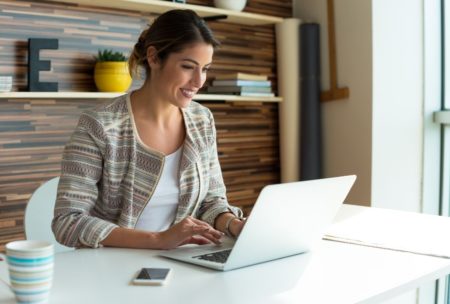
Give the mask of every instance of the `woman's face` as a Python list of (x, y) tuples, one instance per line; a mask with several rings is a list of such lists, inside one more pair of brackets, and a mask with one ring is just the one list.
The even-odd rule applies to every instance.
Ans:
[(205, 43), (196, 43), (188, 46), (180, 52), (169, 54), (164, 64), (156, 63), (151, 66), (151, 80), (157, 86), (161, 99), (165, 100), (178, 107), (183, 108), (187, 107), (196, 93), (203, 85), (206, 80), (206, 75), (212, 61), (213, 53), (213, 47)]

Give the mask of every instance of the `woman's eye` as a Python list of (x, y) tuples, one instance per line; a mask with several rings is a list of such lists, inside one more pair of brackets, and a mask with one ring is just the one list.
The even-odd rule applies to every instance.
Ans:
[(202, 72), (203, 71), (205, 73), (209, 71), (211, 69), (209, 68), (203, 68)]
[(182, 68), (187, 69), (194, 69), (194, 67), (189, 65), (182, 65)]

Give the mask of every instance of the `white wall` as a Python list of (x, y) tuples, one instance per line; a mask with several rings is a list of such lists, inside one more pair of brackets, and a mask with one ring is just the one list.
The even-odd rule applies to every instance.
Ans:
[[(338, 77), (338, 87), (348, 86), (350, 90), (350, 99), (322, 103), (324, 173), (326, 177), (349, 174), (357, 174), (358, 178), (346, 201), (363, 205), (369, 205), (371, 194), (371, 153), (372, 131), (371, 121), (372, 113), (372, 61), (371, 2), (364, 0), (337, 0), (335, 4), (335, 26)], [(305, 22), (316, 22), (321, 24), (321, 58), (322, 90), (329, 90), (329, 79), (326, 0), (294, 0), (294, 16)]]
[[(350, 99), (323, 103), (324, 171), (326, 176), (354, 173), (358, 175), (358, 180), (346, 201), (353, 203), (406, 210), (420, 211), (422, 187), (423, 103), (423, 0), (335, 0), (335, 26), (338, 72), (338, 87), (349, 86)], [(294, 0), (294, 16), (304, 21), (317, 22), (321, 24), (321, 36), (322, 90), (329, 88), (326, 0)]]
[[(346, 201), (350, 202), (368, 204), (372, 206), (415, 211), (421, 211), (423, 151), (424, 65), (424, 26), (423, 22), (424, 0), (335, 0), (335, 17), (338, 64), (338, 86), (347, 86), (351, 89), (349, 100), (331, 102), (323, 105), (325, 175), (330, 176), (354, 172), (360, 178)], [(327, 41), (326, 0), (294, 0), (294, 16), (304, 21), (313, 21), (321, 24), (321, 38), (322, 88), (328, 90), (328, 64)], [(385, 303), (416, 303), (416, 291), (412, 291)], [(420, 303), (429, 303), (420, 291)]]
[[(440, 96), (439, 77), (439, 40), (439, 24), (434, 24), (439, 10), (440, 1), (420, 0), (372, 0), (373, 18), (373, 105), (372, 180), (372, 206), (391, 208), (413, 211), (436, 213), (439, 191), (433, 183), (439, 180), (438, 158), (439, 126), (432, 124), (432, 107), (436, 107)], [(432, 281), (417, 291), (419, 303), (434, 303), (435, 285)], [(402, 298), (404, 303), (414, 303), (415, 295), (411, 292)], [(425, 15), (429, 19), (425, 25)], [(427, 133), (425, 142), (424, 129)], [(425, 65), (425, 57), (428, 61)]]
[(415, 211), (420, 211), (421, 205), (422, 180), (423, 104), (423, 41), (423, 0), (373, 0), (372, 4), (373, 32), (373, 84), (372, 153), (372, 206), (383, 207)]

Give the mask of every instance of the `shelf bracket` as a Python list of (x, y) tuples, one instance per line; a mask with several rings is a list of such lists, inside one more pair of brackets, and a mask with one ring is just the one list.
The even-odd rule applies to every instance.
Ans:
[(229, 17), (226, 15), (214, 15), (212, 16), (206, 16), (202, 18), (207, 22), (210, 21), (214, 21), (226, 19)]

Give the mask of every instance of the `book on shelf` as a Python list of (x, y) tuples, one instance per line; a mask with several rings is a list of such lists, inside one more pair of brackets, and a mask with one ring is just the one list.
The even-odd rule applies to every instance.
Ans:
[(210, 92), (206, 92), (206, 94), (217, 95), (222, 95), (237, 96), (256, 97), (275, 97), (275, 94), (272, 92), (268, 93), (270, 92), (264, 93), (266, 92), (218, 92), (214, 93)]
[(270, 93), (254, 92), (242, 92), (238, 95), (242, 96), (251, 97), (273, 97), (275, 96), (274, 93)]
[(256, 80), (263, 81), (268, 80), (268, 76), (266, 75), (249, 74), (247, 73), (235, 72), (237, 73), (233, 73), (223, 74), (215, 76), (216, 81), (217, 80)]
[(214, 80), (212, 83), (213, 86), (244, 86), (263, 87), (271, 87), (271, 82), (267, 80), (242, 80), (237, 79), (233, 80)]
[(271, 87), (251, 86), (210, 86), (207, 88), (207, 92), (212, 93), (240, 93), (244, 92), (255, 93), (271, 93)]

